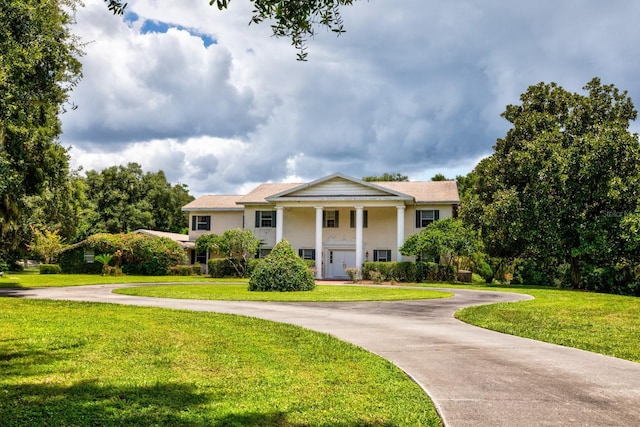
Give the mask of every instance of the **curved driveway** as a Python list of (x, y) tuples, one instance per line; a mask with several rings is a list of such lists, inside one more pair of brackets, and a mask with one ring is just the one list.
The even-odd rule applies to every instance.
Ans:
[(493, 332), (465, 324), (453, 318), (453, 312), (463, 307), (502, 301), (516, 301), (530, 298), (523, 295), (494, 292), (445, 289), (456, 294), (454, 298), (417, 301), (349, 303), (286, 303), (230, 302), (147, 298), (112, 294), (111, 289), (133, 285), (98, 285), (78, 287), (26, 289), (0, 289), (0, 295), (28, 298), (40, 298), (113, 303), (238, 314), (297, 325), (330, 334), (380, 355), (400, 367), (422, 386), (433, 400), (447, 426), (640, 426), (640, 364), (578, 350)]

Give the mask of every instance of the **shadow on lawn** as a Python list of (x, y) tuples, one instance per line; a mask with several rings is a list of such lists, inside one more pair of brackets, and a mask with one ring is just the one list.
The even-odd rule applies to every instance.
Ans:
[[(94, 426), (223, 426), (227, 427), (262, 426), (289, 426), (293, 427), (307, 425), (288, 422), (286, 412), (269, 412), (223, 413), (215, 408), (216, 396), (198, 392), (194, 386), (188, 384), (166, 383), (139, 387), (133, 386), (104, 386), (95, 381), (85, 381), (68, 386), (45, 384), (27, 384), (0, 386), (0, 423), (4, 426), (41, 425)], [(356, 425), (365, 427), (388, 426), (393, 424), (385, 423), (373, 424), (357, 420), (354, 422), (329, 424), (333, 426), (344, 427)]]

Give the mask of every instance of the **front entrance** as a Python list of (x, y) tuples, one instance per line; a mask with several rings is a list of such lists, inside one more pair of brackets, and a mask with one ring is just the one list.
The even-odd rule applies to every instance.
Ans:
[(356, 255), (354, 250), (340, 250), (330, 249), (328, 252), (328, 269), (326, 277), (329, 279), (347, 279), (348, 275), (345, 271), (347, 267), (355, 267), (356, 259)]

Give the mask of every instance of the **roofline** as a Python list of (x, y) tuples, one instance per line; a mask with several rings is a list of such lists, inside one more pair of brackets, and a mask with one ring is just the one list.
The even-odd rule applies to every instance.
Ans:
[[(339, 172), (337, 172), (332, 174), (298, 186), (280, 192), (264, 198), (269, 201), (283, 197), (290, 193), (296, 192), (335, 178), (341, 178), (373, 189), (394, 195), (398, 197), (405, 197), (407, 198), (402, 200), (415, 200), (412, 196), (378, 185), (349, 176)], [(292, 200), (291, 198), (286, 200)]]
[(183, 207), (180, 209), (184, 212), (199, 211), (241, 211), (244, 209), (241, 207), (218, 208), (214, 207), (207, 207), (191, 208)]

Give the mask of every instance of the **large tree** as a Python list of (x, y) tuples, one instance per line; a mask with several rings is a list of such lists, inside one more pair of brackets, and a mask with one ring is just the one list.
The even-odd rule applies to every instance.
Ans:
[[(338, 34), (345, 32), (340, 11), (341, 6), (352, 5), (355, 0), (249, 0), (254, 4), (253, 15), (248, 23), (258, 24), (264, 21), (272, 21), (271, 28), (275, 37), (289, 37), (293, 45), (298, 51), (298, 60), (306, 60), (307, 55), (306, 48), (306, 41), (315, 35), (316, 28), (324, 28)], [(119, 0), (103, 0), (108, 4), (108, 8), (115, 14), (123, 14), (127, 4)], [(209, 0), (210, 5), (216, 5), (219, 10), (227, 9), (231, 0)]]
[(610, 266), (626, 256), (623, 252), (621, 221), (625, 215), (635, 211), (640, 193), (640, 147), (637, 136), (629, 132), (629, 123), (638, 116), (630, 98), (612, 85), (603, 85), (596, 77), (584, 87), (586, 94), (570, 93), (554, 83), (531, 86), (521, 97), (521, 104), (508, 106), (502, 116), (513, 125), (504, 138), (497, 141), (493, 155), (481, 161), (475, 170), (477, 183), (469, 219), (481, 227), (487, 250), (494, 256), (509, 257), (525, 257), (539, 261), (552, 260), (570, 265), (572, 286), (581, 287), (581, 263)]
[(186, 185), (178, 184), (172, 186), (167, 180), (163, 171), (144, 173), (140, 165), (136, 163), (130, 163), (126, 166), (113, 166), (98, 172), (94, 170), (87, 172), (86, 182), (88, 199), (93, 208), (89, 230), (89, 234), (104, 232), (112, 233), (129, 232), (142, 228), (173, 232), (181, 232), (187, 227), (187, 218), (185, 213), (181, 211), (182, 206), (194, 199), (189, 194)]
[(65, 148), (59, 145), (57, 139), (62, 131), (58, 116), (68, 100), (69, 92), (77, 82), (81, 75), (80, 52), (76, 41), (67, 28), (72, 21), (76, 0), (3, 0), (0, 4), (0, 240), (0, 257), (6, 256), (20, 244), (23, 236), (21, 220), (24, 216), (26, 208), (25, 197), (37, 195), (47, 190), (54, 194), (68, 182), (68, 156)]

